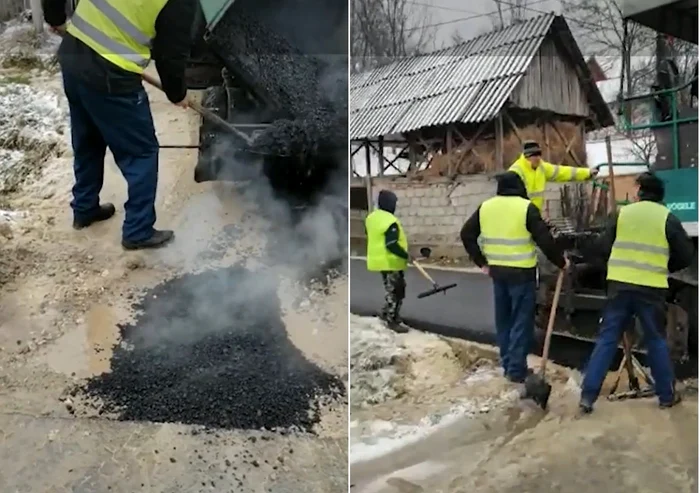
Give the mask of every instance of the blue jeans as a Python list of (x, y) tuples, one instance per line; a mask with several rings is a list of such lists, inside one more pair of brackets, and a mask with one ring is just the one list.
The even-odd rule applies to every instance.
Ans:
[(600, 332), (586, 370), (582, 386), (581, 398), (592, 404), (598, 398), (603, 382), (618, 348), (618, 344), (625, 329), (630, 326), (636, 316), (643, 330), (648, 361), (655, 384), (655, 390), (660, 402), (667, 403), (672, 401), (674, 378), (673, 367), (667, 343), (662, 336), (662, 331), (665, 324), (665, 308), (662, 301), (651, 298), (643, 293), (632, 291), (621, 291), (608, 301), (604, 311)]
[(147, 94), (143, 88), (137, 92), (117, 95), (96, 91), (74, 76), (63, 72), (64, 90), (69, 104), (75, 180), (71, 205), (76, 220), (91, 219), (99, 209), (99, 195), (104, 181), (104, 162), (107, 146), (111, 150), (116, 163), (127, 182), (129, 198), (125, 204), (125, 218), (122, 231), (123, 241), (138, 242), (150, 238), (154, 231), (153, 226), (156, 220), (155, 202), (158, 174), (158, 144)]
[(536, 284), (535, 280), (515, 284), (502, 281), (493, 280), (495, 320), (501, 362), (505, 375), (512, 380), (520, 381), (527, 376), (527, 356), (531, 349), (534, 338), (534, 329), (536, 302)]

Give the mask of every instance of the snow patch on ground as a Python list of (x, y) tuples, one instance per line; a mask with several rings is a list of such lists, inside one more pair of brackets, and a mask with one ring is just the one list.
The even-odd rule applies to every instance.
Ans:
[(0, 25), (0, 64), (5, 68), (14, 67), (35, 70), (45, 68), (51, 68), (54, 64), (55, 54), (61, 41), (61, 37), (49, 32), (37, 33), (32, 23), (27, 20), (25, 14), (20, 17)]
[[(421, 419), (417, 424), (403, 424), (382, 420), (377, 420), (362, 422), (356, 420), (351, 422), (350, 427), (351, 442), (350, 447), (350, 460), (351, 464), (375, 459), (420, 441), (442, 428), (449, 426), (459, 420), (472, 418), (481, 414), (487, 413), (496, 408), (512, 404), (519, 400), (519, 390), (510, 388), (496, 395), (489, 397), (470, 399), (462, 399), (444, 411), (430, 414)], [(500, 377), (497, 371), (490, 369), (479, 369), (464, 379), (462, 385), (467, 387), (476, 385), (480, 386)]]
[(399, 357), (406, 354), (407, 350), (399, 335), (392, 331), (387, 329), (379, 319), (368, 317), (361, 317), (351, 314), (350, 346), (351, 350), (350, 362), (351, 376), (351, 402), (355, 405), (368, 405), (377, 404), (397, 397), (401, 394), (400, 383), (400, 376), (395, 365)]
[[(371, 460), (419, 441), (458, 420), (471, 418), (510, 405), (519, 400), (519, 390), (506, 382), (494, 361), (489, 359), (483, 347), (463, 341), (452, 341), (436, 335), (411, 330), (406, 334), (398, 334), (390, 330), (377, 318), (350, 315), (351, 393), (351, 406), (356, 412), (350, 428), (350, 449), (351, 463)], [(495, 350), (488, 348), (495, 357)]]
[(60, 155), (65, 151), (67, 142), (68, 114), (63, 102), (57, 95), (26, 84), (10, 83), (0, 84), (0, 193), (15, 191), (28, 175), (40, 171), (44, 162), (49, 158)]

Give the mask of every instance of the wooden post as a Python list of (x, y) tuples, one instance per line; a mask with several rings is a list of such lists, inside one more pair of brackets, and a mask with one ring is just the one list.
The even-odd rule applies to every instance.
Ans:
[(378, 139), (378, 150), (379, 158), (378, 160), (379, 164), (379, 168), (378, 173), (381, 178), (384, 174), (384, 165), (385, 161), (384, 156), (384, 140), (383, 136), (379, 136)]
[(610, 207), (613, 214), (617, 211), (617, 205), (615, 183), (615, 176), (613, 166), (612, 150), (611, 145), (611, 141), (610, 136), (606, 136), (605, 139), (607, 158), (607, 162), (609, 170), (609, 188), (611, 196), (611, 201)]
[(44, 19), (42, 7), (41, 0), (30, 0), (30, 6), (32, 14), (32, 19), (35, 31), (38, 33), (42, 33), (44, 28)]
[(452, 162), (454, 157), (452, 154), (453, 148), (452, 131), (452, 127), (448, 125), (445, 138), (445, 147), (447, 155), (447, 166), (448, 176), (452, 176)]
[(547, 161), (551, 162), (551, 151), (549, 135), (548, 128), (548, 122), (545, 120), (543, 124), (543, 130), (545, 141), (545, 145), (547, 150), (546, 153), (546, 157)]
[(499, 112), (496, 121), (496, 133), (495, 131), (496, 139), (496, 165), (497, 169), (492, 171), (499, 171), (499, 172), (505, 168), (504, 157), (504, 138), (503, 119), (502, 112)]
[(373, 211), (373, 198), (371, 178), (371, 152), (369, 144), (366, 140), (364, 144), (365, 145), (366, 169), (365, 183), (367, 195), (368, 205), (368, 213)]

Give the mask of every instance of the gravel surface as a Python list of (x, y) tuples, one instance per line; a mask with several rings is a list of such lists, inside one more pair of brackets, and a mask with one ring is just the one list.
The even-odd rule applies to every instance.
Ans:
[(309, 432), (320, 419), (319, 406), (334, 399), (344, 398), (345, 388), (340, 378), (325, 372), (307, 360), (288, 338), (281, 317), (279, 303), (273, 283), (256, 284), (255, 274), (237, 267), (197, 274), (188, 274), (160, 285), (147, 293), (137, 307), (143, 312), (134, 324), (122, 327), (122, 342), (114, 351), (111, 363), (112, 371), (93, 378), (85, 385), (84, 392), (102, 402), (101, 414), (115, 414), (119, 420), (177, 422), (223, 428), (252, 429), (292, 428)]
[[(249, 150), (257, 154), (272, 154), (263, 158), (263, 171), (275, 190), (288, 197), (311, 198), (324, 188), (334, 172), (347, 173), (347, 156), (340, 156), (339, 151), (346, 155), (347, 141), (347, 55), (338, 55), (331, 39), (312, 39), (314, 35), (305, 33), (305, 24), (312, 23), (317, 10), (313, 2), (298, 2), (293, 17), (289, 11), (285, 18), (272, 16), (259, 2), (243, 1), (233, 5), (218, 24), (208, 39), (209, 45), (221, 58), (238, 83), (255, 93), (279, 117), (254, 141)], [(211, 174), (220, 174), (223, 166), (217, 162)], [(339, 11), (343, 6), (338, 2), (338, 6), (324, 7)]]

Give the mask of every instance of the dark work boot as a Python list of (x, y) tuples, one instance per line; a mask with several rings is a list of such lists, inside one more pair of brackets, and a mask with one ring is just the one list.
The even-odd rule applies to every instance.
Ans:
[(393, 331), (397, 333), (406, 333), (410, 330), (406, 326), (395, 320), (387, 320), (386, 323), (388, 328)]
[(590, 414), (593, 410), (593, 404), (587, 399), (581, 398), (581, 399), (579, 403), (579, 410), (581, 414)]
[(122, 240), (122, 245), (124, 249), (128, 250), (151, 249), (160, 248), (166, 246), (174, 237), (174, 232), (170, 230), (154, 230), (153, 235), (148, 239), (138, 242), (133, 242)]
[(114, 216), (116, 210), (114, 205), (110, 203), (106, 203), (99, 206), (98, 210), (92, 215), (88, 218), (82, 218), (80, 219), (74, 218), (73, 225), (73, 229), (80, 230), (86, 228), (95, 223), (107, 220)]
[(681, 395), (676, 392), (675, 391), (672, 400), (668, 402), (659, 402), (659, 406), (662, 408), (669, 408), (673, 407), (681, 402), (682, 400)]

